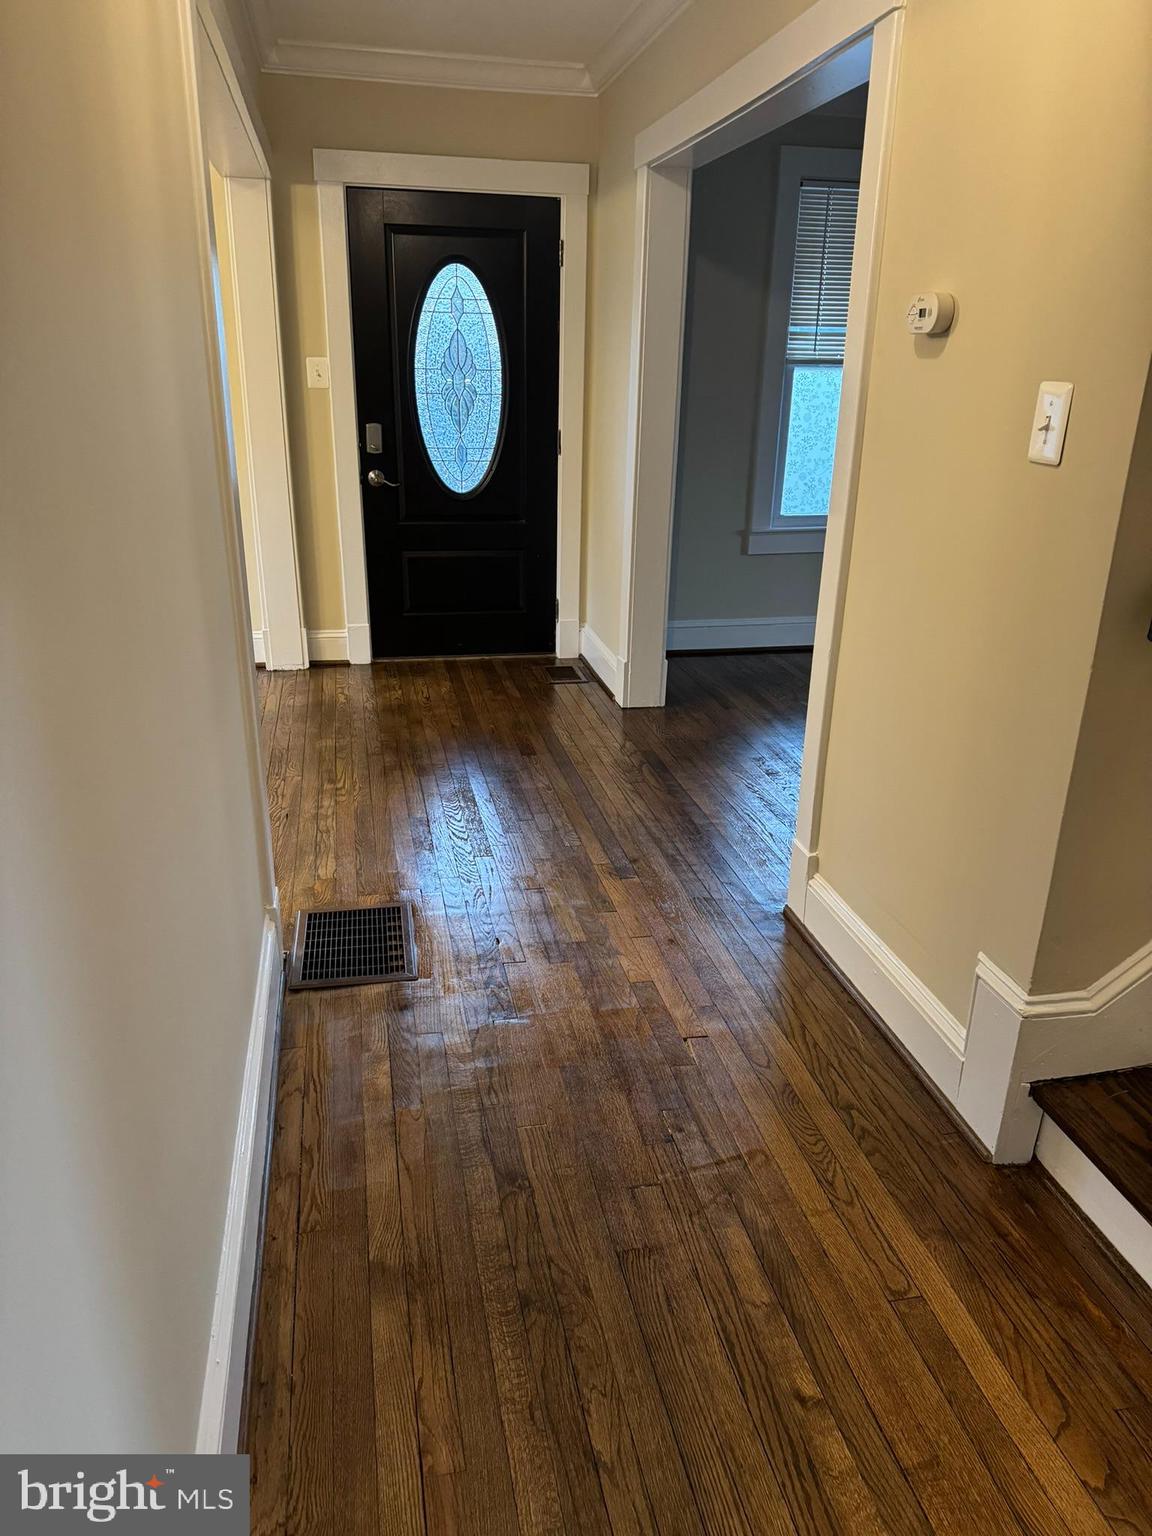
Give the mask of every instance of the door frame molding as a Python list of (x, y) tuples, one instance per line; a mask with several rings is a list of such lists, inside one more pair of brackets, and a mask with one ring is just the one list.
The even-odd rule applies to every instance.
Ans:
[[(254, 656), (268, 668), (297, 669), (308, 666), (291, 481), (271, 199), (271, 171), (261, 135), (248, 110), (233, 64), (208, 0), (196, 0), (196, 33), (202, 133), (207, 156), (223, 180), (225, 216), (219, 229), (212, 220), (213, 244), (228, 249), (237, 352), (232, 369), (223, 358), (228, 386), (242, 400), (243, 457), (234, 453), (237, 493), (250, 517), (255, 568), (252, 573), (263, 609), (260, 629), (248, 622)], [(229, 428), (235, 432), (237, 418), (229, 411)]]
[(620, 662), (614, 691), (621, 706), (662, 706), (666, 692), (666, 641), (692, 170), (796, 117), (854, 84), (865, 58), (870, 88), (861, 167), (861, 187), (836, 457), (824, 553), (787, 905), (804, 921), (807, 885), (816, 874), (820, 814), (835, 673), (842, 627), (894, 123), (904, 0), (822, 0), (636, 137), (636, 230), (620, 609)]
[(318, 196), (325, 314), (330, 376), (329, 395), (348, 661), (365, 664), (372, 659), (356, 414), (345, 189), (354, 186), (555, 197), (560, 201), (564, 261), (561, 273), (559, 416), (562, 444), (557, 483), (557, 598), (556, 655), (574, 658), (579, 650), (580, 587), (589, 165), (580, 163), (519, 161), (317, 148), (312, 157)]

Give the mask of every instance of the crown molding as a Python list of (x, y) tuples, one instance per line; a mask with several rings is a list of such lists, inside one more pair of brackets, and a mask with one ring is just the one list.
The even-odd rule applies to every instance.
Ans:
[(691, 4), (693, 0), (641, 0), (588, 66), (597, 95), (609, 85)]
[(594, 96), (596, 91), (588, 71), (583, 64), (393, 49), (354, 45), (334, 45), (278, 39), (265, 57), (264, 71), (425, 86), (503, 92)]
[(375, 81), (388, 83), (501, 92), (596, 96), (628, 67), (693, 0), (641, 0), (590, 64), (414, 50), (280, 38), (275, 33), (269, 0), (245, 0), (244, 6), (259, 46), (262, 68), (265, 72)]

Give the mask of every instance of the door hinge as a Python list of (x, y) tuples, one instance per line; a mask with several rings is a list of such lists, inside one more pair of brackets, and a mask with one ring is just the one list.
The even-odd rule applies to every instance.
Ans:
[(565, 243), (562, 238), (559, 242), (559, 265), (562, 269), (564, 265), (564, 255)]
[(557, 624), (559, 623), (560, 613), (560, 608), (559, 599), (556, 597), (554, 606), (555, 608), (555, 620)]
[(562, 433), (561, 429), (558, 429), (557, 434), (557, 453), (559, 457), (562, 453)]

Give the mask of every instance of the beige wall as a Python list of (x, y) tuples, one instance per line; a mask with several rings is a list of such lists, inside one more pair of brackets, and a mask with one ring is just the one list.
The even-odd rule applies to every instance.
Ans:
[(244, 396), (235, 386), (239, 376), (239, 337), (235, 303), (234, 274), (231, 258), (226, 187), (224, 178), (210, 165), (210, 191), (215, 231), (215, 248), (221, 327), (220, 347), (226, 364), (230, 446), (232, 451), (233, 491), (239, 505), (247, 591), (252, 629), (259, 632), (264, 626), (263, 602), (261, 593), (249, 475)]
[[(1060, 6), (1038, 30), (1030, 12), (988, 0), (909, 0), (858, 507), (819, 848), (821, 874), (957, 1015), (965, 1017), (976, 955), (982, 949), (1026, 986), (1031, 980), (1137, 415), (1149, 341), (1149, 14), (1145, 0), (1115, 0), (1102, 10)], [(689, 8), (603, 96), (593, 272), (586, 609), (590, 622), (611, 650), (617, 641), (634, 216), (633, 136), (802, 8), (718, 0)], [(1050, 377), (1073, 379), (1077, 390), (1064, 465), (1058, 471), (1028, 464), (1024, 449), (1039, 381)], [(900, 322), (908, 294), (928, 284), (956, 291), (960, 315), (950, 338), (912, 342)], [(1101, 294), (1125, 294), (1124, 324), (1100, 324)], [(1044, 156), (1053, 178), (1036, 171), (1037, 123), (1046, 123)]]
[(13, 217), (0, 240), (0, 304), (5, 352), (0, 418), (4, 482), (0, 537), (0, 974), (3, 978), (0, 1074), (0, 1449), (50, 1451), (188, 1450), (194, 1447), (269, 878), (261, 811), (247, 644), (236, 609), (241, 575), (218, 449), (203, 276), (205, 192), (185, 96), (178, 6), (147, 0), (74, 0), (62, 9), (36, 0), (8, 0), (0, 10), (0, 176)]
[(1152, 647), (1147, 636), (1152, 614), (1152, 380), (1146, 388), (1079, 739), (1034, 976), (1034, 987), (1041, 992), (1073, 988), (1100, 977), (1152, 939)]
[(265, 75), (262, 84), (262, 115), (272, 143), (273, 189), (289, 422), (305, 617), (308, 628), (341, 628), (344, 624), (329, 404), (326, 392), (306, 389), (304, 358), (327, 353), (321, 272), (318, 208), (312, 172), (312, 150), (317, 147), (591, 163), (596, 153), (596, 101), (592, 99), (393, 86), (380, 83)]
[[(956, 1015), (965, 1017), (976, 955), (982, 950), (1026, 988), (1033, 970), (1152, 338), (1150, 203), (1149, 9), (1143, 0), (1116, 0), (1103, 10), (1060, 6), (1038, 34), (1025, 11), (986, 0), (913, 0), (908, 11), (866, 428), (819, 849), (821, 873)], [(1038, 384), (1044, 378), (1072, 379), (1076, 392), (1063, 465), (1057, 470), (1028, 463), (1025, 450)], [(959, 318), (949, 338), (913, 342), (898, 323), (908, 295), (925, 284), (955, 291)], [(1035, 173), (1036, 122), (1046, 122), (1045, 159), (1058, 169), (1056, 189)], [(1101, 298), (1124, 294), (1124, 323), (1100, 324)]]
[(816, 613), (821, 561), (820, 553), (745, 555), (742, 542), (749, 520), (759, 420), (766, 303), (769, 289), (780, 147), (787, 144), (857, 147), (862, 143), (863, 121), (814, 112), (701, 168), (693, 177), (685, 318), (685, 344), (669, 609), (669, 620), (812, 616)]

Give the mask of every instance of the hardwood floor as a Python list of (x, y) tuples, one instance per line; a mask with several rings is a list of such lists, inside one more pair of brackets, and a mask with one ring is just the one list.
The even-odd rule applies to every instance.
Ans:
[(673, 660), (667, 709), (622, 714), (596, 685), (550, 686), (539, 662), (425, 662), (260, 676), (277, 870), (285, 908), (411, 896), (417, 907), (422, 980), (383, 987), (293, 994), (288, 1001), (250, 1407), (254, 1531), (261, 1533), (831, 1533), (1152, 1533), (1152, 1323), (1146, 1294), (1111, 1260), (1038, 1168), (999, 1171), (982, 1162), (901, 1059), (780, 916), (801, 744), (806, 658), (785, 655)]

